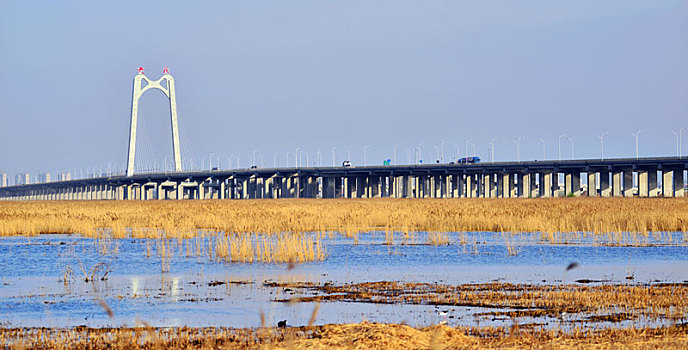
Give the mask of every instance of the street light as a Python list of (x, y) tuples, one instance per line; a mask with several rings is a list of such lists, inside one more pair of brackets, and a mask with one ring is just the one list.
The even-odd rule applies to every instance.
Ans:
[(466, 142), (466, 152), (465, 154), (467, 158), (469, 153), (469, 149), (468, 147), (470, 142), (471, 144), (472, 139), (467, 139)]
[(276, 152), (274, 152), (273, 157), (273, 168), (277, 168), (277, 161), (278, 153)]
[(447, 142), (442, 141), (441, 144), (441, 153), (440, 158), (441, 162), (444, 162), (444, 144)]
[(672, 131), (677, 140), (677, 156), (680, 157), (682, 156), (682, 134), (685, 129), (687, 128), (683, 127), (677, 133), (674, 131)]
[(604, 145), (603, 140), (604, 136), (608, 134), (608, 132), (604, 132), (601, 134), (596, 134), (594, 135), (600, 139), (601, 147), (601, 160), (604, 160)]
[(297, 169), (299, 165), (298, 160), (299, 156), (299, 152), (301, 148), (299, 147), (297, 147), (295, 151), (295, 162)]
[(558, 140), (558, 158), (560, 162), (561, 160), (561, 138), (567, 135), (564, 133), (563, 133), (559, 135)]
[(679, 151), (680, 153), (679, 147), (680, 145), (679, 134), (672, 130), (671, 133), (675, 136), (676, 140), (676, 150), (677, 156), (680, 156)]
[(371, 145), (365, 145), (363, 149), (364, 157), (364, 166), (367, 166), (367, 148), (371, 147), (369, 146)]
[(495, 143), (496, 139), (493, 138), (490, 142), (491, 146), (491, 162), (494, 163), (494, 153)]
[(518, 139), (514, 140), (511, 141), (516, 144), (517, 162), (520, 162), (520, 142), (525, 138), (524, 136), (520, 136)]
[(422, 161), (422, 145), (425, 145), (422, 142), (418, 144), (417, 153), (417, 160), (416, 158), (415, 163), (418, 163)]
[(438, 162), (440, 161), (440, 148), (438, 147), (439, 146), (433, 145), (435, 149), (436, 153), (436, 157)]
[(546, 143), (544, 139), (540, 138), (539, 141), (542, 142), (543, 150), (543, 156), (542, 160), (545, 160), (546, 158)]
[(574, 142), (573, 138), (569, 137), (567, 137), (569, 141), (571, 144), (571, 159), (573, 160), (575, 158), (574, 151)]
[(335, 167), (336, 166), (336, 162), (335, 151), (337, 147), (333, 147), (331, 151), (332, 153), (332, 159), (333, 165), (331, 166)]
[(637, 160), (639, 157), (639, 139), (638, 137), (640, 133), (644, 131), (644, 128), (639, 130), (635, 133), (631, 133), (635, 138), (636, 157)]

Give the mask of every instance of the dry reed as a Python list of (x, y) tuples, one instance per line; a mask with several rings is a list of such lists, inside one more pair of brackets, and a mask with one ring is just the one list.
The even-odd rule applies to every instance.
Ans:
[(575, 328), (566, 331), (561, 329), (549, 330), (520, 329), (517, 333), (511, 334), (509, 329), (486, 327), (461, 327), (455, 328), (439, 325), (417, 329), (405, 325), (362, 322), (358, 324), (332, 325), (304, 327), (242, 329), (222, 328), (155, 328), (148, 326), (133, 328), (93, 328), (79, 327), (72, 329), (23, 328), (0, 329), (0, 344), (11, 349), (39, 348), (49, 350), (78, 348), (98, 350), (105, 349), (169, 349), (173, 348), (218, 349), (401, 349), (507, 349), (540, 348), (575, 349), (584, 348), (647, 349), (669, 348), (676, 349), (688, 347), (688, 331), (685, 325), (654, 329), (646, 328), (605, 329), (592, 331)]
[(423, 200), (401, 199), (334, 200), (301, 199), (297, 200), (247, 200), (237, 201), (223, 200), (201, 201), (94, 201), (60, 202), (0, 202), (0, 235), (4, 236), (49, 233), (78, 233), (90, 237), (101, 237), (105, 229), (113, 237), (157, 238), (161, 230), (169, 238), (194, 238), (200, 229), (237, 233), (258, 233), (271, 234), (289, 232), (295, 233), (336, 231), (355, 238), (359, 232), (380, 231), (403, 232), (451, 232), (489, 231), (494, 232), (541, 232), (543, 239), (558, 244), (567, 238), (561, 233), (582, 232), (596, 235), (605, 234), (620, 244), (631, 242), (641, 244), (644, 240), (666, 232), (682, 232), (683, 245), (688, 239), (688, 198), (561, 198), (557, 199), (434, 199)]

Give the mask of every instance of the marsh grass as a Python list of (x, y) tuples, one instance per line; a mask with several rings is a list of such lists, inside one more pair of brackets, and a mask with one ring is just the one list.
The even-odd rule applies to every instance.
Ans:
[(318, 232), (340, 232), (355, 238), (361, 232), (380, 231), (403, 232), (408, 240), (409, 232), (541, 232), (545, 240), (559, 244), (566, 238), (560, 233), (579, 232), (596, 236), (602, 235), (619, 244), (630, 242), (640, 244), (649, 237), (660, 232), (683, 232), (682, 245), (688, 241), (688, 198), (559, 198), (555, 199), (343, 199), (327, 200), (308, 199), (290, 200), (240, 200), (180, 201), (75, 201), (53, 202), (0, 202), (0, 235), (5, 236), (50, 233), (79, 233), (88, 237), (102, 237), (105, 232), (112, 237), (157, 238), (161, 230), (169, 238), (191, 238), (198, 235), (198, 230), (266, 234)]
[(548, 349), (612, 348), (619, 349), (654, 349), (665, 348), (678, 349), (688, 347), (688, 331), (684, 325), (661, 328), (635, 328), (588, 330), (577, 327), (570, 329), (537, 330), (520, 327), (515, 328), (487, 327), (460, 327), (454, 328), (443, 325), (415, 328), (401, 324), (389, 324), (365, 322), (353, 324), (276, 328), (261, 327), (253, 329), (172, 327), (168, 328), (155, 328), (142, 321), (142, 327), (96, 328), (79, 327), (71, 329), (25, 328), (0, 328), (0, 344), (11, 349), (22, 349), (37, 348), (49, 350), (80, 348), (97, 350), (106, 349), (170, 349), (174, 348), (217, 349), (431, 349), (521, 349), (525, 348)]

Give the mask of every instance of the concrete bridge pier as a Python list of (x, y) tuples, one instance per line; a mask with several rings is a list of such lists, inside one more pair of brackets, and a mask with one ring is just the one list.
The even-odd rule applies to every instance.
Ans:
[(593, 172), (588, 172), (587, 175), (587, 195), (590, 197), (594, 197), (598, 195), (597, 188), (597, 177), (598, 179), (597, 173)]
[(633, 185), (633, 171), (631, 170), (625, 170), (623, 173), (623, 196), (626, 197), (633, 197), (634, 195), (635, 189)]
[(322, 185), (323, 191), (322, 198), (335, 198), (336, 196), (336, 183), (338, 179), (339, 178), (333, 177), (323, 177), (322, 180)]
[(677, 168), (672, 168), (670, 169), (662, 169), (663, 175), (663, 197), (684, 197), (684, 192), (683, 169)]
[(580, 173), (574, 172), (570, 172), (565, 174), (565, 186), (566, 196), (571, 195), (576, 196), (576, 197), (580, 195)]
[(553, 181), (553, 173), (540, 173), (540, 196), (542, 197), (549, 198), (553, 196), (552, 179)]
[(599, 179), (600, 187), (600, 196), (603, 197), (610, 197), (612, 193), (612, 191), (610, 185), (610, 173), (607, 171), (600, 171), (599, 173), (600, 181)]
[(623, 172), (617, 170), (612, 172), (612, 193), (614, 197), (619, 197), (623, 196), (623, 192), (622, 181)]

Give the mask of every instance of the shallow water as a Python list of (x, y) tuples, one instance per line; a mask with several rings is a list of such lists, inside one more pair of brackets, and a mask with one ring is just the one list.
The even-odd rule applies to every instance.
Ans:
[[(315, 305), (309, 303), (280, 303), (271, 301), (284, 295), (284, 288), (263, 287), (265, 281), (333, 282), (338, 283), (376, 281), (434, 282), (446, 284), (478, 283), (491, 281), (542, 284), (573, 283), (580, 278), (615, 283), (681, 282), (688, 280), (688, 245), (667, 245), (669, 233), (659, 241), (647, 240), (655, 246), (606, 246), (587, 238), (568, 239), (566, 244), (545, 244), (539, 234), (524, 234), (507, 239), (499, 233), (467, 233), (463, 237), (467, 244), (459, 244), (462, 234), (450, 234), (451, 245), (437, 246), (411, 244), (425, 241), (425, 234), (417, 233), (413, 241), (403, 241), (397, 233), (394, 245), (385, 245), (384, 231), (358, 235), (358, 245), (352, 239), (337, 234), (323, 240), (328, 254), (324, 261), (300, 264), (290, 270), (286, 264), (242, 263), (217, 262), (205, 252), (198, 256), (187, 257), (181, 248), (172, 259), (167, 273), (162, 273), (161, 259), (154, 248), (155, 240), (125, 239), (108, 242), (74, 235), (51, 235), (0, 238), (0, 325), (62, 327), (86, 325), (91, 327), (133, 325), (143, 321), (155, 326), (202, 326), (255, 327), (261, 325), (261, 311), (268, 326), (286, 318), (291, 326), (307, 324)], [(495, 310), (463, 307), (439, 307), (424, 305), (395, 305), (340, 302), (327, 302), (320, 305), (316, 320), (318, 324), (368, 321), (406, 323), (420, 326), (446, 321), (451, 325), (508, 325), (512, 321), (480, 317), (476, 313)], [(84, 281), (98, 263), (101, 268), (93, 276), (100, 277), (108, 270), (106, 280)], [(682, 243), (682, 233), (672, 233), (669, 241)], [(113, 318), (109, 317), (100, 303), (101, 299), (113, 310)], [(576, 261), (580, 266), (567, 272), (566, 265)], [(507, 242), (519, 252), (508, 256)], [(242, 282), (209, 286), (214, 281)], [(448, 316), (438, 315), (439, 309), (448, 309)]]

